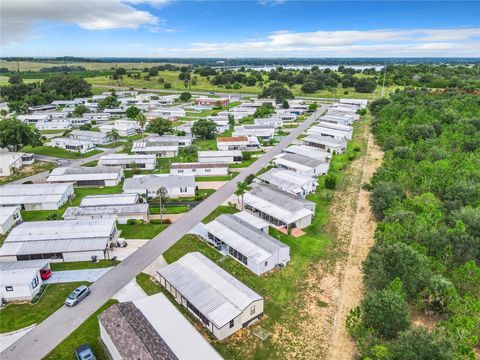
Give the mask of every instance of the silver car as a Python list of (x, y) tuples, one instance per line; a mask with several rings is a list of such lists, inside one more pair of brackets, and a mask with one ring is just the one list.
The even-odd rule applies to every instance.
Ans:
[(65, 302), (65, 305), (71, 307), (76, 305), (77, 304), (90, 294), (90, 290), (88, 286), (84, 285), (81, 285), (72, 292), (68, 297)]

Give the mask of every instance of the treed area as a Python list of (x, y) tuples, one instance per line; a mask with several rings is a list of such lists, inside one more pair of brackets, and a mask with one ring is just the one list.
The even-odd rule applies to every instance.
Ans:
[[(389, 100), (383, 99), (372, 102), (370, 109), (375, 117), (372, 123), (372, 131), (385, 152), (384, 162), (368, 185), (372, 189), (371, 203), (374, 214), (378, 221), (375, 237), (376, 242), (363, 265), (366, 294), (359, 307), (352, 310), (347, 320), (347, 328), (357, 342), (361, 359), (385, 360), (474, 359), (479, 346), (480, 322), (480, 97), (455, 92), (437, 93), (421, 90), (409, 90), (393, 94)], [(435, 324), (429, 327), (412, 323), (413, 314), (420, 315)]]

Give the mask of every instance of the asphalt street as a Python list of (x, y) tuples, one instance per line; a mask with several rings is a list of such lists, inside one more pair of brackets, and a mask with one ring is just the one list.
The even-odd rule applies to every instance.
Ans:
[(242, 181), (250, 174), (254, 174), (266, 166), (269, 162), (302, 133), (320, 116), (327, 110), (324, 104), (313, 114), (303, 122), (280, 142), (248, 167), (243, 169), (238, 175), (193, 209), (189, 213), (182, 217), (99, 279), (91, 287), (91, 295), (74, 308), (62, 307), (24, 336), (4, 350), (0, 356), (2, 360), (35, 359), (41, 359), (53, 349), (108, 300), (117, 293), (149, 265), (174, 244), (185, 234), (233, 194), (236, 189), (237, 182)]

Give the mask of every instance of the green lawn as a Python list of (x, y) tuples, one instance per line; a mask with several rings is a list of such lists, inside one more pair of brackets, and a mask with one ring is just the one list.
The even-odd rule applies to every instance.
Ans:
[(121, 237), (127, 239), (151, 239), (157, 235), (165, 229), (169, 225), (161, 224), (157, 224), (147, 223), (145, 224), (134, 224), (136, 225), (120, 224), (118, 226), (119, 230), (122, 230)]
[(213, 220), (218, 216), (222, 214), (233, 214), (239, 212), (239, 210), (232, 206), (219, 206), (206, 217), (204, 218), (203, 223), (207, 223)]
[(98, 315), (117, 302), (116, 300), (110, 300), (93, 314), (44, 358), (44, 360), (70, 360), (75, 358), (74, 352), (76, 348), (86, 343), (92, 348), (97, 360), (109, 360), (110, 357), (106, 349), (100, 339), (100, 332), (98, 322)]
[(36, 161), (32, 164), (23, 166), (13, 174), (9, 176), (0, 178), (0, 185), (3, 185), (27, 177), (46, 171), (50, 171), (57, 166), (55, 165), (57, 164), (50, 162)]
[(76, 283), (54, 284), (48, 285), (48, 286), (40, 299), (36, 304), (26, 303), (15, 303), (7, 304), (0, 312), (0, 333), (10, 332), (16, 330), (41, 322), (63, 305), (66, 298), (75, 288), (83, 284), (89, 285), (87, 283), (78, 282)]
[(38, 146), (36, 147), (26, 146), (21, 149), (21, 151), (41, 155), (60, 158), (70, 159), (87, 158), (100, 153), (103, 151), (97, 150), (93, 150), (88, 152), (81, 155), (77, 152), (72, 152), (64, 150), (64, 149), (47, 146)]
[(214, 139), (196, 139), (193, 141), (193, 145), (196, 147), (197, 151), (217, 150), (217, 143), (216, 138)]
[(232, 173), (232, 174), (224, 176), (196, 176), (195, 179), (196, 182), (200, 182), (219, 181), (228, 181), (238, 174), (239, 173)]
[(140, 287), (144, 290), (147, 295), (150, 296), (155, 294), (161, 292), (162, 288), (162, 287), (153, 277), (148, 274), (144, 273), (140, 273), (136, 278), (136, 281)]
[(85, 269), (93, 269), (104, 268), (114, 266), (120, 263), (119, 261), (115, 260), (116, 261), (106, 260), (100, 260), (94, 263), (90, 261), (67, 262), (51, 263), (50, 266), (53, 272), (54, 271), (76, 270)]
[(249, 166), (259, 158), (253, 157), (248, 160), (240, 162), (242, 163), (229, 164), (229, 168), (244, 168)]
[[(173, 206), (171, 206), (165, 205), (162, 213), (165, 214), (178, 214), (188, 212), (191, 208), (185, 205)], [(154, 206), (150, 205), (149, 210), (150, 214), (160, 214), (160, 211), (159, 206)]]
[(83, 164), (82, 166), (87, 167), (96, 167), (98, 164), (98, 160), (94, 160)]
[(108, 148), (114, 148), (123, 146), (127, 144), (127, 142), (125, 141), (116, 141), (108, 144), (104, 144), (99, 147)]

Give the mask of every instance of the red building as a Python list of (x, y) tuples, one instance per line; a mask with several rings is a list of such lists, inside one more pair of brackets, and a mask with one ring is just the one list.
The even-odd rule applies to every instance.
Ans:
[(230, 100), (229, 98), (211, 98), (205, 97), (207, 98), (199, 98), (195, 99), (195, 101), (197, 105), (208, 106), (216, 106), (218, 101), (222, 106), (225, 106), (229, 104)]

